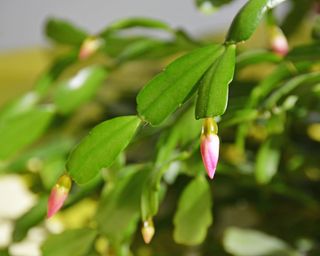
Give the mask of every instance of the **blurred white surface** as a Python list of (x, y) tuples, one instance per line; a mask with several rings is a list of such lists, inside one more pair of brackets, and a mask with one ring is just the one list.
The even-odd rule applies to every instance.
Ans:
[(0, 177), (0, 221), (3, 219), (15, 219), (21, 215), (25, 212), (34, 204), (35, 200), (35, 196), (27, 189), (25, 185), (21, 179), (18, 175), (8, 175)]
[(210, 15), (205, 15), (195, 8), (194, 0), (97, 0), (93, 1), (75, 0), (70, 0), (66, 1), (60, 0), (30, 0), (26, 1), (16, 0), (0, 0), (0, 51), (37, 45), (45, 45), (47, 41), (42, 31), (45, 20), (49, 17), (55, 17), (69, 20), (93, 33), (98, 32), (109, 23), (118, 19), (135, 16), (143, 16), (157, 18), (165, 21), (174, 27), (182, 27), (195, 36), (214, 31), (225, 31), (231, 22), (234, 15), (246, 0), (235, 0), (233, 4), (227, 6)]

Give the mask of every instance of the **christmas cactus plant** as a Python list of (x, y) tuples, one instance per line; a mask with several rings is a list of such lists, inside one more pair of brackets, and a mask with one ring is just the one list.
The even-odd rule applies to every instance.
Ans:
[[(319, 232), (319, 186), (315, 186), (320, 179), (319, 158), (320, 37), (317, 1), (305, 0), (248, 0), (235, 16), (224, 39), (220, 41), (194, 39), (182, 30), (156, 19), (139, 17), (123, 19), (107, 25), (102, 31), (90, 33), (65, 20), (49, 19), (44, 30), (48, 38), (64, 49), (35, 83), (32, 90), (4, 106), (0, 113), (0, 147), (1, 173), (28, 173), (33, 179), (32, 189), (39, 195), (37, 204), (14, 222), (12, 242), (22, 241), (32, 227), (60, 220), (65, 226), (65, 230), (57, 235), (47, 231), (47, 237), (41, 248), (43, 255), (228, 255), (303, 255), (308, 250), (318, 255), (320, 249), (315, 237)], [(217, 10), (233, 0), (197, 0), (195, 4), (203, 11)], [(145, 34), (123, 33), (136, 27), (168, 34), (165, 38)], [(254, 36), (265, 33), (258, 29), (266, 31), (259, 48), (246, 42)], [(308, 31), (303, 40), (290, 41), (302, 26)], [(288, 3), (286, 15), (276, 15), (275, 10), (284, 2)], [(77, 219), (77, 225), (68, 225), (68, 218)]]

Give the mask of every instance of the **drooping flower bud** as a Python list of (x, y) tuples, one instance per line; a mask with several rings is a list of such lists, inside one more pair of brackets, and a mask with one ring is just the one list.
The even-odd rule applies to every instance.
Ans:
[(281, 56), (285, 56), (288, 53), (289, 49), (288, 41), (283, 32), (278, 26), (274, 25), (270, 25), (268, 29), (269, 36), (270, 42), (270, 46), (273, 52)]
[(141, 228), (141, 230), (144, 242), (147, 244), (149, 244), (153, 237), (155, 233), (155, 230), (152, 219), (150, 218), (143, 222), (142, 230)]
[(93, 54), (102, 46), (103, 42), (103, 40), (99, 38), (94, 37), (90, 37), (86, 39), (85, 39), (82, 44), (79, 53), (79, 59), (83, 60), (89, 57)]
[(214, 119), (212, 118), (205, 118), (203, 123), (202, 130), (201, 139), (201, 143), (200, 147), (203, 163), (210, 179), (213, 179), (217, 165), (218, 161), (219, 153), (219, 137), (217, 136), (218, 128), (216, 123)]
[(49, 218), (53, 216), (62, 207), (64, 202), (68, 196), (72, 183), (71, 179), (68, 175), (64, 174), (58, 180), (54, 187), (52, 188), (50, 196), (48, 202), (47, 214), (47, 218)]

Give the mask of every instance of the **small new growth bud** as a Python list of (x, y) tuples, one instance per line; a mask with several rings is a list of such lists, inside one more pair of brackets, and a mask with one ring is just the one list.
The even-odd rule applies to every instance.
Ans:
[(219, 153), (219, 137), (217, 136), (218, 128), (216, 123), (214, 119), (212, 118), (205, 118), (203, 123), (202, 130), (201, 139), (201, 143), (200, 147), (203, 163), (210, 179), (213, 179), (218, 161)]
[(93, 54), (100, 48), (103, 43), (103, 40), (99, 38), (93, 37), (88, 37), (90, 38), (85, 39), (82, 44), (79, 53), (79, 59), (83, 60), (89, 57)]
[(285, 56), (288, 53), (289, 49), (288, 43), (287, 39), (284, 34), (280, 28), (274, 25), (273, 25), (271, 26), (270, 26), (268, 30), (269, 30), (270, 46), (273, 52), (281, 56)]
[(67, 197), (71, 188), (72, 183), (71, 178), (67, 175), (65, 174), (60, 177), (54, 187), (52, 188), (50, 196), (48, 202), (47, 214), (47, 218), (48, 218), (52, 217), (55, 213), (59, 211)]
[(150, 218), (143, 222), (142, 230), (141, 228), (141, 230), (144, 242), (147, 244), (149, 244), (153, 237), (155, 232), (155, 230), (152, 219)]

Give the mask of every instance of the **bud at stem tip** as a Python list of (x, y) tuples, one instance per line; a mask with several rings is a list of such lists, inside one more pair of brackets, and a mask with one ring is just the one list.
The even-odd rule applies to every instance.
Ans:
[(208, 175), (210, 179), (213, 179), (218, 161), (219, 153), (219, 137), (217, 136), (218, 128), (216, 123), (214, 119), (212, 118), (206, 118), (203, 123), (202, 129), (201, 142), (200, 149), (203, 162), (204, 165)]
[(143, 222), (143, 225), (141, 230), (144, 242), (147, 244), (149, 244), (151, 241), (155, 233), (155, 230), (152, 219), (150, 217), (149, 219)]
[(53, 216), (56, 212), (58, 212), (63, 205), (64, 202), (67, 198), (72, 185), (71, 178), (67, 175), (62, 175), (58, 180), (54, 187), (52, 188), (51, 193), (49, 197), (48, 202), (47, 218), (49, 218)]

